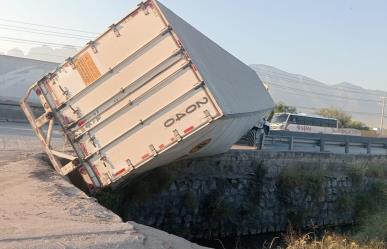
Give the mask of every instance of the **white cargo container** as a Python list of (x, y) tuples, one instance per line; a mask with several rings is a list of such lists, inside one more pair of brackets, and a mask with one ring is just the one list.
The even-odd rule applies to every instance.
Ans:
[[(78, 168), (90, 188), (115, 187), (130, 177), (181, 158), (211, 155), (224, 152), (272, 109), (274, 104), (270, 96), (254, 71), (217, 45), (161, 4), (153, 0), (149, 0), (138, 5), (135, 10), (95, 40), (88, 43), (86, 47), (55, 70), (33, 85), (20, 103), (57, 172), (65, 175)], [(51, 134), (55, 121), (61, 126), (74, 151), (74, 155), (57, 151), (50, 147)], [(36, 119), (30, 111), (27, 100), (34, 90), (47, 112)], [(68, 164), (62, 166), (60, 158), (70, 159)], [(48, 134), (43, 134), (42, 126), (48, 124)]]

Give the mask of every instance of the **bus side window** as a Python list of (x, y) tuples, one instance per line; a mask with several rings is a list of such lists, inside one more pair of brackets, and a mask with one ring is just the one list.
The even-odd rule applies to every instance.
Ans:
[(324, 127), (329, 127), (330, 126), (329, 121), (330, 120), (322, 119), (321, 120), (321, 126)]
[(292, 115), (290, 115), (288, 122), (292, 124), (298, 123), (295, 121), (297, 121), (296, 118), (296, 116)]
[(322, 126), (322, 120), (318, 118), (314, 118), (313, 121), (313, 126)]
[(301, 125), (305, 125), (305, 118), (300, 116), (297, 116), (296, 119), (296, 123)]
[(333, 122), (332, 121), (334, 120), (326, 120), (325, 123), (326, 123), (325, 127), (333, 127), (332, 124), (333, 126)]
[(313, 118), (308, 118), (308, 122), (309, 124), (307, 125), (314, 126), (315, 124), (315, 119)]

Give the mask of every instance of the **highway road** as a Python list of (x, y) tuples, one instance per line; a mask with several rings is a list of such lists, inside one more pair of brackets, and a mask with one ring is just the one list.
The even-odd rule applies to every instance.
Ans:
[[(26, 147), (25, 150), (32, 147), (40, 146), (39, 142), (29, 124), (25, 123), (20, 123), (0, 122), (0, 148), (20, 148)], [(343, 140), (347, 140), (353, 143), (368, 142), (373, 144), (382, 143), (387, 144), (387, 138), (370, 138), (362, 137), (346, 136), (323, 134), (314, 134), (290, 132), (272, 132), (272, 136), (286, 136), (284, 137), (292, 136), (297, 137), (299, 141), (300, 138), (317, 139), (323, 138), (330, 141), (335, 140), (339, 141)], [(287, 142), (283, 143), (279, 143), (271, 144), (269, 136), (265, 142), (264, 150), (279, 151), (287, 151), (289, 146), (288, 146)], [(294, 151), (313, 152), (319, 152), (320, 148), (318, 144), (304, 144), (295, 142)], [(329, 145), (325, 145), (325, 152), (328, 152), (340, 154), (345, 153), (345, 149), (343, 146)], [(355, 147), (351, 146), (350, 154), (364, 154), (368, 152), (365, 147)], [(372, 148), (372, 154), (386, 154), (386, 147), (382, 148)], [(53, 138), (57, 141), (63, 141), (61, 133), (59, 130), (55, 130)], [(234, 145), (232, 149), (256, 149), (253, 147), (239, 145)]]
[(0, 122), (0, 135), (14, 136), (23, 137), (35, 137), (35, 135), (33, 131), (32, 130), (31, 126), (25, 123), (16, 123), (4, 122)]
[[(0, 150), (7, 151), (21, 151), (28, 152), (26, 151), (33, 152), (42, 151), (42, 148), (39, 140), (38, 140), (29, 124), (24, 123), (0, 122)], [(54, 131), (53, 138), (53, 142), (55, 146), (63, 144), (60, 133), (59, 131)]]
[[(269, 136), (265, 138), (264, 150), (277, 151), (289, 151), (289, 138), (293, 136), (293, 144), (292, 149), (293, 151), (308, 152), (321, 152), (321, 148), (324, 153), (342, 154), (346, 153), (345, 143), (348, 143), (348, 153), (353, 155), (368, 154), (367, 147), (368, 145), (370, 148), (370, 154), (381, 155), (387, 155), (387, 138), (377, 137), (368, 137), (332, 134), (310, 133), (283, 131), (272, 131)], [(325, 141), (322, 149), (320, 146), (321, 141)]]
[[(318, 152), (338, 154), (343, 154), (347, 153), (355, 155), (371, 153), (369, 154), (386, 155), (387, 153), (387, 138), (383, 137), (367, 137), (330, 134), (310, 133), (283, 131), (271, 131), (269, 135), (265, 137), (264, 141), (263, 150), (276, 151), (283, 151), (312, 152)], [(238, 143), (239, 147), (234, 145), (232, 149), (250, 149), (252, 148), (247, 146), (251, 141), (251, 133), (250, 135), (242, 138)], [(291, 145), (290, 147), (290, 141), (292, 141)], [(256, 142), (259, 143), (258, 139)]]
[[(30, 125), (26, 123), (20, 123), (4, 122), (0, 122), (0, 136), (5, 136), (3, 135), (10, 136), (16, 136), (21, 137), (32, 138), (30, 137), (36, 138), (36, 137)], [(54, 131), (54, 135), (55, 137), (59, 137), (61, 135), (59, 131)]]

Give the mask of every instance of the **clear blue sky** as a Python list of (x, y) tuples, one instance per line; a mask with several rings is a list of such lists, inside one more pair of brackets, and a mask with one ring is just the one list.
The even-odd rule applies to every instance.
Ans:
[[(227, 0), (162, 0), (163, 3), (201, 31), (247, 64), (259, 63), (274, 66), (289, 72), (303, 74), (326, 83), (333, 84), (346, 81), (368, 88), (387, 90), (387, 1), (383, 0), (256, 0), (235, 1)], [(134, 8), (139, 1), (131, 0), (67, 0), (63, 1), (51, 0), (11, 0), (1, 6), (0, 18), (13, 19), (23, 21), (100, 32)], [(43, 40), (54, 42), (61, 41), (79, 45), (79, 41), (45, 37), (19, 33), (0, 29), (0, 36), (21, 37), (25, 39)], [(26, 50), (31, 46), (0, 41), (0, 51), (5, 52), (14, 46)]]

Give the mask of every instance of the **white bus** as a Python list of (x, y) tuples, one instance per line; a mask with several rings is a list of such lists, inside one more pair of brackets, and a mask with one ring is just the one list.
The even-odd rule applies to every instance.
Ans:
[(337, 134), (343, 134), (338, 127), (338, 120), (333, 118), (328, 118), (316, 115), (302, 114), (282, 113), (278, 113), (273, 116), (270, 127), (271, 130), (282, 130), (298, 132), (318, 133)]

